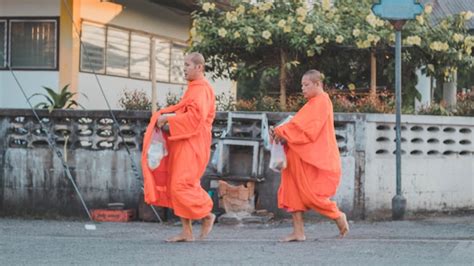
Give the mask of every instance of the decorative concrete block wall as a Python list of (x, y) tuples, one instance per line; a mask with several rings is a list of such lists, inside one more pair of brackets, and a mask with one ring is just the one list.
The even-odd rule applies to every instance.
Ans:
[[(114, 111), (120, 126), (114, 126), (109, 111), (83, 111), (61, 110), (50, 114), (45, 111), (40, 112), (43, 121), (54, 136), (54, 142), (67, 157), (67, 162), (87, 204), (92, 208), (103, 208), (110, 202), (122, 202), (131, 208), (137, 208), (141, 187), (140, 153), (143, 133), (150, 117), (150, 112), (136, 112)], [(474, 117), (411, 116), (402, 115), (402, 148), (404, 152), (402, 158), (402, 191), (407, 200), (408, 212), (431, 211), (450, 211), (474, 209)], [(31, 111), (22, 109), (0, 109), (0, 215), (18, 214), (41, 215), (46, 214), (80, 216), (84, 212), (56, 154), (48, 148), (46, 135), (40, 128)], [(354, 218), (364, 218), (386, 213), (391, 210), (391, 199), (395, 194), (395, 119), (394, 115), (360, 114), (335, 114), (336, 138), (340, 149), (343, 173), (339, 190), (334, 198), (342, 209)], [(265, 156), (265, 181), (257, 184), (257, 208), (266, 209), (279, 215), (284, 213), (277, 208), (277, 191), (280, 181), (280, 175), (268, 169), (268, 152)], [(243, 152), (237, 155), (232, 163), (244, 171), (247, 167), (250, 173), (250, 155)], [(219, 112), (214, 123), (214, 138), (218, 138), (226, 123), (227, 113)], [(273, 124), (286, 117), (290, 113), (268, 113), (269, 124)], [(209, 188), (210, 182), (203, 180), (204, 187)]]

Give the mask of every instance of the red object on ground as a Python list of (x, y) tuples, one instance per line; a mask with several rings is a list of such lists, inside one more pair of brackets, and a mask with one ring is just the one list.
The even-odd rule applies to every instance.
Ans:
[(119, 210), (97, 209), (93, 209), (95, 210), (91, 210), (91, 214), (92, 218), (94, 221), (103, 222), (127, 222), (133, 220), (135, 217), (135, 212), (133, 209)]

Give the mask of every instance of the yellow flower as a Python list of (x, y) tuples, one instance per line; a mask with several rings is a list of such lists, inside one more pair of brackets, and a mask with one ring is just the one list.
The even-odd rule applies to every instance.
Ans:
[(430, 49), (434, 51), (447, 51), (449, 49), (449, 45), (445, 42), (435, 41), (430, 44)]
[(466, 21), (471, 19), (474, 15), (474, 13), (470, 11), (466, 11), (468, 12), (465, 12), (464, 16), (464, 20), (466, 20)]
[(193, 38), (193, 42), (198, 43), (202, 42), (203, 38), (203, 36), (201, 35), (197, 35)]
[(424, 11), (427, 15), (428, 14), (432, 13), (432, 6), (428, 4), (429, 5), (425, 5)]
[(406, 40), (407, 44), (411, 45), (415, 45), (420, 46), (421, 44), (421, 38), (418, 36), (409, 36)]
[(209, 10), (211, 10), (215, 9), (215, 5), (216, 4), (207, 2), (203, 4), (202, 8), (205, 12), (209, 12)]
[(262, 32), (262, 36), (263, 38), (268, 40), (271, 36), (271, 33), (267, 30), (266, 30)]
[(461, 34), (455, 33), (453, 36), (453, 40), (458, 43), (464, 40), (464, 36)]
[(246, 27), (245, 30), (247, 35), (250, 35), (254, 33), (254, 29), (251, 27)]
[(376, 27), (377, 21), (377, 19), (375, 15), (371, 12), (366, 18), (365, 20), (373, 27)]
[(315, 51), (313, 50), (307, 50), (307, 56), (309, 57), (313, 57), (315, 55)]
[(195, 26), (194, 28), (193, 26), (190, 31), (190, 33), (191, 37), (195, 37), (197, 33), (196, 30)]
[(315, 40), (315, 43), (319, 45), (320, 44), (324, 43), (324, 38), (322, 36), (318, 35), (314, 40)]
[(300, 7), (296, 9), (296, 11), (297, 15), (301, 17), (305, 17), (307, 13), (307, 11), (304, 7)]
[(433, 64), (429, 64), (427, 65), (428, 69), (432, 72), (435, 72), (435, 69)]
[(279, 26), (277, 27), (284, 28), (286, 24), (286, 21), (282, 19), (282, 20), (279, 21), (277, 25)]
[(327, 11), (328, 10), (330, 9), (331, 5), (331, 1), (329, 0), (322, 0), (322, 9)]
[(291, 26), (288, 25), (284, 27), (284, 32), (287, 33), (291, 32)]
[(372, 34), (368, 34), (367, 39), (367, 41), (372, 42), (377, 38), (374, 37), (376, 36)]
[(384, 27), (384, 22), (385, 24), (384, 20), (378, 19), (377, 17), (376, 22), (376, 26), (382, 27), (383, 25)]
[(389, 37), (389, 41), (394, 42), (395, 42), (396, 38), (396, 37), (395, 33), (391, 33)]
[(249, 44), (253, 44), (254, 43), (254, 39), (252, 37), (248, 37), (247, 40)]
[(356, 29), (353, 30), (352, 33), (354, 37), (358, 37), (360, 34), (360, 30), (356, 28)]
[(242, 14), (245, 13), (245, 7), (243, 5), (239, 5), (237, 9), (236, 10), (238, 14)]
[(234, 38), (239, 38), (240, 37), (240, 33), (237, 31), (235, 32), (234, 33)]
[(344, 37), (340, 35), (339, 34), (336, 38), (336, 43), (342, 43), (344, 39)]
[(263, 12), (264, 11), (267, 11), (272, 8), (273, 5), (272, 2), (267, 2), (263, 4), (261, 8)]
[(227, 32), (224, 28), (220, 28), (218, 31), (218, 35), (223, 38), (226, 36)]
[(312, 33), (313, 31), (313, 25), (311, 24), (307, 24), (304, 29), (304, 32), (308, 35)]
[(298, 22), (302, 24), (304, 24), (304, 21), (306, 17), (304, 16), (298, 16), (297, 19)]
[(351, 91), (354, 91), (356, 88), (355, 84), (351, 83), (348, 85), (348, 89)]
[(416, 16), (416, 20), (417, 20), (419, 24), (423, 25), (424, 24), (424, 20), (423, 16), (419, 15), (420, 16)]
[(236, 22), (237, 20), (237, 16), (233, 13), (235, 12), (226, 12), (226, 20), (230, 22)]

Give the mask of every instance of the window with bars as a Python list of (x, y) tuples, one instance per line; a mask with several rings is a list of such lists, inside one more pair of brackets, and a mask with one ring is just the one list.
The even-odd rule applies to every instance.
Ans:
[(26, 19), (20, 18), (5, 18), (0, 20), (0, 68), (6, 68), (8, 63), (14, 69), (27, 69), (56, 70), (58, 65), (58, 20), (55, 18), (30, 18)]
[(100, 25), (86, 21), (83, 22), (81, 39), (83, 43), (81, 51), (81, 71), (141, 79), (150, 80), (151, 52), (153, 41), (155, 46), (155, 71), (157, 81), (183, 84), (186, 83), (184, 76), (184, 52), (186, 45), (167, 39), (140, 32), (109, 26)]

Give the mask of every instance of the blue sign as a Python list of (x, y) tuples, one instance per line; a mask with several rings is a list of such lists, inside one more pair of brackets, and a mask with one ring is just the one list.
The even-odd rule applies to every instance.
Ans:
[(387, 20), (408, 20), (415, 19), (416, 16), (422, 13), (423, 9), (423, 5), (419, 3), (415, 0), (379, 0), (378, 3), (372, 5), (372, 10), (375, 15)]

